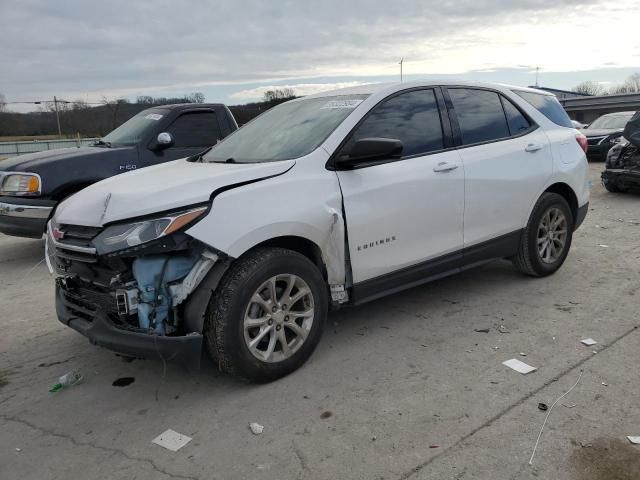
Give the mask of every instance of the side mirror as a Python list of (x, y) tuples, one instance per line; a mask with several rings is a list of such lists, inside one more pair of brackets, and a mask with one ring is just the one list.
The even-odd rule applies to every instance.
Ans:
[(150, 149), (158, 151), (169, 147), (173, 145), (174, 140), (171, 134), (167, 132), (162, 132), (157, 135), (155, 142), (154, 141)]
[(337, 158), (335, 162), (335, 166), (340, 169), (349, 169), (353, 168), (357, 165), (379, 160), (396, 159), (401, 158), (403, 147), (402, 143), (399, 139), (381, 138), (363, 138), (355, 142), (349, 151)]

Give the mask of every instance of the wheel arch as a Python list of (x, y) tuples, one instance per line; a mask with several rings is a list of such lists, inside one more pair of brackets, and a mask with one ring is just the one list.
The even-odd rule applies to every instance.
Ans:
[(574, 223), (577, 218), (579, 205), (577, 196), (573, 189), (566, 183), (562, 182), (558, 182), (549, 186), (543, 193), (555, 193), (560, 195), (566, 200), (569, 205), (573, 217)]

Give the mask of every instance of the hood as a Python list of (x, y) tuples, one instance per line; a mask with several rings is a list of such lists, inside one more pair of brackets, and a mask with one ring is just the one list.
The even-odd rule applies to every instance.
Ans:
[(98, 155), (113, 155), (124, 150), (128, 150), (132, 147), (105, 148), (95, 147), (87, 147), (75, 148), (68, 148), (49, 150), (21, 155), (4, 160), (0, 164), (0, 171), (26, 171), (36, 173), (41, 169), (55, 162), (91, 157)]
[(236, 184), (282, 174), (295, 165), (295, 160), (249, 164), (229, 164), (189, 162), (183, 159), (112, 177), (97, 183), (79, 192), (60, 204), (56, 210), (55, 219), (56, 223), (98, 227), (113, 222), (207, 202), (215, 190)]
[(606, 136), (617, 133), (622, 133), (623, 129), (591, 129), (588, 128), (580, 130), (587, 138), (594, 137)]

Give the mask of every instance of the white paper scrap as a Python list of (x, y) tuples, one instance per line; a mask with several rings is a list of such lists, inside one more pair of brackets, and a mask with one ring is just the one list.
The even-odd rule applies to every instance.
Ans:
[(529, 365), (517, 359), (511, 359), (506, 361), (502, 362), (502, 364), (522, 374), (527, 374), (537, 370), (537, 368)]
[(183, 447), (192, 440), (192, 438), (182, 434), (170, 429), (168, 429), (157, 437), (151, 442), (162, 447), (175, 452)]
[(586, 346), (591, 346), (597, 344), (598, 342), (591, 338), (589, 338), (581, 340), (581, 343), (585, 345)]
[(322, 109), (353, 109), (357, 107), (363, 100), (359, 99), (346, 99), (344, 100), (333, 100), (329, 101), (320, 108)]
[(627, 436), (628, 440), (633, 444), (640, 444), (640, 436)]
[(603, 244), (598, 245), (602, 248), (609, 248), (609, 246), (604, 244)]
[(250, 429), (254, 435), (258, 435), (262, 434), (263, 430), (264, 430), (264, 426), (259, 424), (255, 422), (251, 422), (249, 425)]

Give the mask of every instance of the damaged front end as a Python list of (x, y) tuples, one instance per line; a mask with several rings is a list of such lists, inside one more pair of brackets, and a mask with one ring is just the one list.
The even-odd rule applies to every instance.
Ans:
[(201, 284), (210, 285), (212, 280), (207, 278), (219, 279), (229, 260), (219, 252), (185, 234), (183, 230), (206, 212), (206, 206), (194, 209), (168, 214), (162, 217), (98, 228), (50, 223), (47, 236), (46, 255), (50, 270), (56, 275), (56, 309), (59, 320), (88, 338), (92, 343), (125, 355), (146, 358), (155, 357), (181, 364), (190, 370), (198, 370), (203, 346), (203, 323), (209, 295), (192, 295)]
[(606, 163), (606, 169), (602, 172), (601, 177), (603, 185), (609, 190), (622, 192), (634, 188), (640, 188), (640, 112), (637, 112), (626, 125), (621, 140), (611, 148), (607, 156)]

